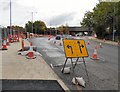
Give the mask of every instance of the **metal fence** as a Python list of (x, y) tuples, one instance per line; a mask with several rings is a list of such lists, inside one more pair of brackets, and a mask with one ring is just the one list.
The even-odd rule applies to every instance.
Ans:
[[(112, 41), (113, 40), (113, 36), (105, 36), (106, 41), (107, 40), (111, 40)], [(114, 39), (114, 41), (118, 42), (119, 40), (120, 42), (120, 36), (115, 36)]]
[(2, 29), (0, 27), (0, 48), (2, 48)]
[(7, 28), (0, 28), (0, 48), (1, 48), (3, 40), (5, 39), (3, 38), (7, 38), (9, 33), (9, 29)]

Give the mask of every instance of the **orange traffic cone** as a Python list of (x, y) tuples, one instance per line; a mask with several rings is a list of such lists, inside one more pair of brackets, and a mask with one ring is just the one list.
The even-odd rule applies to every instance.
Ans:
[(2, 50), (7, 50), (6, 38), (4, 38), (4, 41), (2, 46)]
[(33, 47), (31, 45), (30, 48), (28, 51), (29, 51), (26, 57), (28, 59), (35, 59), (36, 57), (35, 55), (34, 57)]
[(19, 33), (17, 36), (17, 40), (19, 43)]
[(96, 60), (100, 59), (97, 57), (97, 46), (94, 47), (94, 52), (91, 59)]
[(22, 49), (18, 50), (18, 53), (20, 51), (24, 51), (24, 40), (22, 39), (21, 43)]
[(49, 41), (51, 38), (51, 36), (49, 36), (48, 39)]
[(99, 46), (100, 46), (101, 49), (103, 47), (101, 42)]
[(90, 45), (90, 42), (88, 40), (87, 44)]
[(24, 51), (24, 40), (22, 38), (22, 51)]
[(30, 42), (30, 46), (32, 46), (32, 42)]
[(11, 45), (9, 43), (9, 39), (7, 37), (7, 46)]
[(59, 45), (62, 46), (62, 42), (61, 41)]
[(10, 39), (10, 35), (8, 35), (9, 44), (11, 42)]
[(118, 46), (120, 46), (120, 41), (118, 41)]
[(50, 40), (50, 37), (47, 39)]
[(13, 42), (13, 37), (14, 36), (10, 35), (10, 42), (13, 43), (14, 41)]

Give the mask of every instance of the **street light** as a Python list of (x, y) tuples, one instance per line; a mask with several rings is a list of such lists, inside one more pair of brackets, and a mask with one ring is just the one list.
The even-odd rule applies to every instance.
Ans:
[(11, 0), (10, 1), (10, 35), (12, 35), (12, 18), (11, 7), (12, 9), (11, 5), (11, 3), (12, 5)]
[(36, 12), (31, 12), (32, 16), (32, 34), (33, 32), (33, 21), (34, 13), (38, 13)]
[(112, 39), (114, 42), (115, 38), (115, 31), (116, 33), (115, 26), (115, 7), (114, 5), (114, 9), (113, 20), (113, 35)]

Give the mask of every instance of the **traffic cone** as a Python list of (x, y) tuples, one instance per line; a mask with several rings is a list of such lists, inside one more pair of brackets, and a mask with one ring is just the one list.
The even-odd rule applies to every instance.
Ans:
[(100, 46), (101, 49), (103, 47), (101, 42), (99, 46)]
[(10, 44), (9, 43), (9, 39), (7, 37), (7, 41), (6, 45), (9, 46)]
[(49, 36), (48, 39), (49, 41), (51, 38), (51, 36)]
[(56, 44), (56, 40), (55, 39), (54, 44)]
[(22, 51), (24, 51), (24, 40), (22, 38)]
[(50, 37), (47, 39), (50, 40)]
[(97, 57), (97, 46), (94, 47), (94, 52), (91, 59), (96, 60), (100, 59)]
[(62, 45), (61, 41), (59, 45), (62, 46)]
[(90, 45), (90, 42), (88, 40), (87, 44)]
[(14, 36), (10, 35), (10, 43), (11, 43), (15, 42), (13, 41), (13, 37)]
[(22, 38), (21, 44), (22, 48), (19, 50), (18, 51), (18, 52), (26, 50), (25, 49), (24, 44), (24, 40)]
[(36, 57), (34, 54), (33, 47), (31, 45), (30, 48), (28, 51), (28, 53), (26, 57), (28, 59), (35, 59)]
[(30, 42), (30, 46), (32, 46), (32, 42)]
[(6, 38), (4, 38), (4, 41), (2, 46), (2, 50), (7, 50)]
[(10, 34), (9, 33), (8, 38), (10, 43), (12, 43), (11, 38), (12, 38)]
[(13, 37), (13, 42), (15, 42), (15, 38), (16, 39), (14, 34)]
[(118, 41), (118, 46), (120, 46), (120, 41)]
[(10, 44), (10, 35), (8, 35), (8, 38)]
[(19, 33), (17, 36), (17, 40), (19, 43)]
[(103, 40), (105, 43), (105, 38)]

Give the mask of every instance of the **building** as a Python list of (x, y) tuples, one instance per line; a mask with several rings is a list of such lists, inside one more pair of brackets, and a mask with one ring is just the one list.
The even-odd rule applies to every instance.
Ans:
[[(66, 27), (66, 29), (68, 32), (67, 34), (75, 36), (76, 34), (81, 34), (81, 35), (92, 35), (93, 32), (93, 29), (90, 30), (88, 28), (83, 28), (83, 27)], [(63, 31), (57, 30), (56, 28), (47, 28), (47, 29), (44, 34), (48, 34), (49, 35), (51, 34), (51, 35), (56, 35), (56, 34), (63, 34), (63, 33), (61, 33)], [(64, 33), (64, 34), (66, 34)]]
[(75, 33), (76, 34), (89, 35), (91, 35), (93, 33), (93, 29), (89, 30), (88, 28), (78, 27), (67, 27), (67, 31), (68, 30), (70, 35), (74, 35), (75, 37)]
[(47, 29), (44, 34), (50, 35), (54, 35), (59, 34), (59, 31), (55, 28), (47, 28)]

